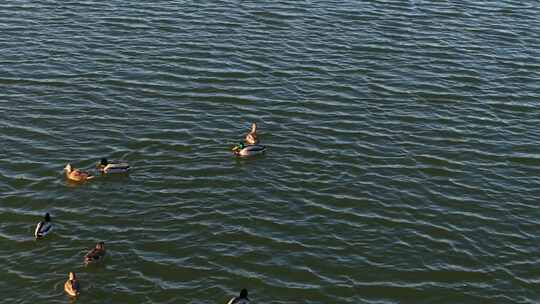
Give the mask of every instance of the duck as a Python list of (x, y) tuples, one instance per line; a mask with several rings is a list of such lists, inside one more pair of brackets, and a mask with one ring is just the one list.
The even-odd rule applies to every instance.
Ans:
[(96, 244), (95, 248), (94, 248), (87, 253), (84, 258), (84, 263), (86, 264), (103, 261), (106, 252), (105, 249), (104, 243), (105, 242), (101, 241)]
[(69, 272), (69, 277), (67, 281), (65, 282), (64, 287), (64, 291), (69, 295), (73, 297), (79, 296), (80, 292), (80, 286), (79, 281), (78, 281), (74, 272)]
[(232, 149), (234, 155), (239, 156), (251, 156), (261, 154), (265, 152), (267, 148), (263, 145), (246, 145), (242, 142), (238, 143), (240, 144), (234, 146)]
[(82, 182), (94, 178), (90, 173), (76, 169), (74, 169), (69, 163), (65, 166), (64, 170), (68, 179), (74, 181), (78, 182)]
[(35, 231), (34, 230), (34, 235), (36, 239), (41, 238), (45, 236), (52, 230), (52, 226), (50, 214), (46, 213), (44, 217), (44, 221), (40, 221), (37, 225)]
[(106, 158), (102, 158), (100, 162), (101, 163), (98, 163), (97, 167), (99, 171), (106, 174), (111, 173), (127, 173), (130, 169), (130, 167), (128, 163), (123, 161), (110, 161)]
[(231, 298), (227, 304), (249, 304), (250, 302), (250, 298), (249, 300), (248, 295), (247, 288), (246, 290), (245, 288), (240, 291), (240, 295), (237, 297), (235, 297)]
[(256, 132), (257, 126), (255, 122), (254, 121), (251, 125), (251, 129), (249, 133), (246, 135), (244, 140), (246, 145), (258, 145), (259, 143)]

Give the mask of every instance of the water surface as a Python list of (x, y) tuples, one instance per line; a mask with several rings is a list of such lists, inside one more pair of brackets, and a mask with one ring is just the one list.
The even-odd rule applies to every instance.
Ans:
[[(539, 187), (540, 7), (535, 1), (474, 1), (451, 3), (432, 1), (150, 1), (7, 1), (0, 3), (0, 259), (3, 272), (0, 287), (4, 303), (70, 303), (62, 288), (69, 271), (77, 272), (84, 290), (76, 303), (224, 303), (245, 286), (254, 303), (534, 303), (540, 302)], [(61, 173), (67, 161), (80, 168), (91, 168), (103, 157), (128, 160), (134, 169), (129, 176), (101, 177), (80, 186), (67, 183)], [(249, 159), (232, 158), (229, 147), (242, 139), (252, 121), (258, 122), (261, 141), (269, 147), (266, 155)], [(108, 258), (102, 266), (83, 267), (83, 254), (102, 239), (107, 244)], [(55, 224), (54, 233), (39, 242), (32, 239), (33, 226), (49, 211)]]

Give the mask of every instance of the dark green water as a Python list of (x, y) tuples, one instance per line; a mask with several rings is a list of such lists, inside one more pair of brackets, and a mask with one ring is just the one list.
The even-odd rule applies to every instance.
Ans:
[[(535, 1), (259, 1), (4, 1), (0, 4), (0, 228), (1, 303), (70, 303), (62, 288), (69, 271), (77, 272), (83, 288), (77, 303), (224, 303), (242, 288), (248, 288), (253, 303), (540, 303), (540, 176), (540, 17), (540, 4)], [(90, 168), (102, 157), (127, 159), (134, 169), (129, 176), (102, 177), (82, 185), (71, 185), (64, 180), (61, 170), (68, 161), (77, 167)], [(247, 131), (252, 120), (258, 122), (261, 141), (269, 147), (266, 156), (235, 160), (229, 150)], [(102, 239), (109, 251), (103, 266), (83, 267), (84, 253)], [(33, 228), (46, 211), (51, 213), (56, 228), (45, 240), (34, 241)]]

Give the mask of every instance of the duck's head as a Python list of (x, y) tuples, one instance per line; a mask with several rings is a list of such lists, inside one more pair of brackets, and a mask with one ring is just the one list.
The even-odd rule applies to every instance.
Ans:
[(255, 122), (254, 121), (251, 125), (251, 132), (253, 133), (257, 132), (256, 131), (257, 126)]
[(248, 293), (247, 288), (246, 290), (245, 288), (241, 290), (240, 295), (239, 297), (243, 299), (247, 299), (248, 297)]
[(69, 272), (69, 280), (76, 280), (76, 276), (74, 272)]
[(96, 245), (96, 249), (102, 250), (106, 249), (104, 247), (104, 242), (102, 241), (98, 242)]
[(107, 158), (102, 158), (100, 162), (100, 166), (107, 166), (109, 163)]
[(69, 162), (65, 167), (64, 170), (65, 171), (68, 173), (72, 172), (73, 170), (73, 168)]
[(232, 150), (234, 151), (243, 150), (241, 149), (245, 148), (245, 144), (242, 142), (240, 142), (240, 143), (235, 146), (234, 146)]
[(50, 222), (51, 220), (50, 214), (48, 213), (46, 213), (44, 218), (45, 220), (45, 222)]

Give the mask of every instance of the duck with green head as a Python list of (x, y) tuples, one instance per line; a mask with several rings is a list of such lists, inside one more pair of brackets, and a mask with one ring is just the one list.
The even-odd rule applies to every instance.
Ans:
[(35, 238), (37, 239), (41, 238), (45, 236), (52, 230), (52, 226), (50, 214), (46, 213), (44, 217), (44, 221), (40, 221), (37, 225), (35, 230), (34, 233)]
[(128, 173), (130, 169), (130, 165), (127, 162), (123, 161), (110, 161), (106, 158), (102, 158), (100, 162), (98, 163), (97, 167), (99, 171), (106, 174), (111, 173)]
[(262, 145), (246, 145), (242, 142), (237, 145), (233, 147), (232, 152), (233, 150), (234, 155), (243, 157), (246, 156), (252, 156), (264, 153), (266, 149), (266, 147)]

